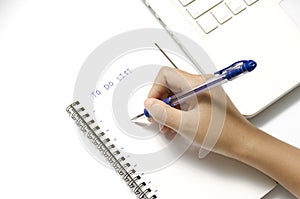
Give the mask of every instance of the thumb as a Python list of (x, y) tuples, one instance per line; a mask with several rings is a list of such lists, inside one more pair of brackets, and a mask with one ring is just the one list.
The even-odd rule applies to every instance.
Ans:
[(149, 98), (145, 100), (144, 105), (146, 109), (150, 114), (153, 119), (157, 122), (170, 128), (176, 131), (178, 131), (181, 118), (181, 111), (172, 107), (160, 100), (153, 98)]

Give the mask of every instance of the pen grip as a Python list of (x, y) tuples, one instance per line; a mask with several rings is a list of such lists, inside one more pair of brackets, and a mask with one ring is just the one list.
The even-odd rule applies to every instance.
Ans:
[[(170, 97), (168, 97), (163, 100), (162, 101), (167, 104), (173, 107), (172, 103), (171, 102), (172, 98)], [(151, 117), (150, 113), (145, 109), (144, 110), (144, 115), (149, 118)]]

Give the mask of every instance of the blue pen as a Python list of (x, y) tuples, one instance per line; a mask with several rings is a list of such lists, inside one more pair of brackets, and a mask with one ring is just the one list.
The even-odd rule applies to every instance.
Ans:
[[(197, 86), (191, 90), (186, 92), (168, 97), (163, 100), (165, 103), (173, 107), (183, 102), (192, 96), (197, 95), (215, 87), (219, 86), (227, 82), (237, 78), (246, 73), (252, 71), (256, 68), (257, 64), (255, 61), (251, 60), (240, 60), (242, 61), (238, 61), (223, 69), (214, 73), (215, 76), (203, 83)], [(149, 113), (146, 109), (144, 109), (144, 113), (141, 114), (131, 119), (131, 120), (135, 120), (143, 116), (150, 117), (151, 117)]]

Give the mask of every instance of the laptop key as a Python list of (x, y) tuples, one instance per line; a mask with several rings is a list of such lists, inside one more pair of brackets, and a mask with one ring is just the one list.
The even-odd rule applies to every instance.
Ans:
[(198, 25), (202, 28), (202, 29), (205, 33), (209, 33), (218, 27), (218, 24), (216, 20), (211, 13), (207, 13), (203, 15), (197, 20)]
[(213, 15), (217, 20), (220, 24), (222, 24), (226, 22), (227, 21), (232, 18), (232, 14), (228, 7), (224, 4), (219, 4), (221, 5), (218, 5), (214, 8), (213, 8), (211, 12)]
[(223, 1), (221, 0), (196, 0), (187, 6), (187, 10), (191, 16), (195, 19), (209, 10), (221, 2)]
[(248, 4), (246, 5), (250, 5), (249, 6), (258, 1), (259, 0), (243, 0)]
[(244, 1), (242, 0), (227, 0), (226, 3), (226, 4), (235, 15), (239, 13), (245, 9), (246, 7), (246, 5)]
[(185, 6), (189, 4), (195, 0), (179, 0), (182, 5)]

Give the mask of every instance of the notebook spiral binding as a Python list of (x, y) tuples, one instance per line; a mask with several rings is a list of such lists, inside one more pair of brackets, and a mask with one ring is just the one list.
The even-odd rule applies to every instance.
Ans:
[(138, 198), (143, 199), (156, 199), (157, 197), (156, 195), (148, 196), (152, 190), (149, 188), (145, 189), (146, 183), (141, 181), (141, 177), (139, 175), (135, 175), (136, 171), (134, 169), (130, 169), (130, 164), (126, 162), (125, 158), (121, 155), (119, 150), (115, 149), (115, 145), (111, 144), (109, 138), (105, 137), (105, 133), (101, 131), (100, 127), (94, 124), (96, 122), (92, 119), (89, 119), (90, 114), (86, 113), (84, 107), (79, 107), (80, 102), (76, 101), (67, 107), (66, 110), (79, 128), (96, 148), (100, 151), (115, 170), (123, 179), (131, 189)]

